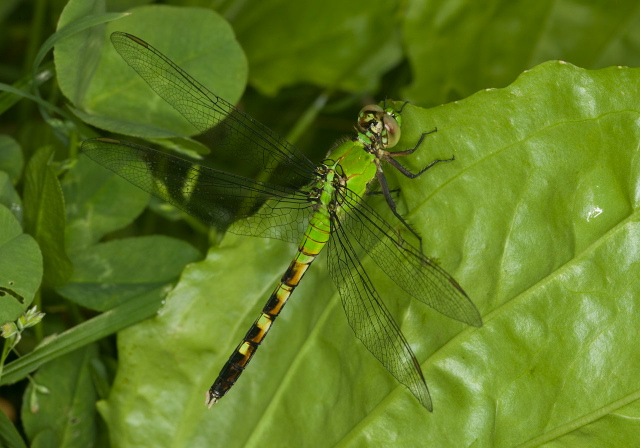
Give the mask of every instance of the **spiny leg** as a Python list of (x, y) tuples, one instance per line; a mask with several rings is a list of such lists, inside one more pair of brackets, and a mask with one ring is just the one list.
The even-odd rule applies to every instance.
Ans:
[(398, 112), (400, 114), (401, 114), (405, 106), (411, 102), (409, 101), (405, 101), (402, 106)]
[(409, 170), (394, 159), (390, 157), (383, 157), (388, 162), (404, 175), (409, 178), (412, 179), (416, 178), (425, 172), (436, 164), (442, 162), (449, 162), (455, 160), (455, 156), (451, 156), (453, 157), (449, 159), (437, 159), (433, 161), (428, 165), (417, 173), (413, 173), (409, 171)]
[(421, 254), (418, 248), (401, 237), (391, 224), (375, 212), (372, 207), (352, 194), (347, 193), (344, 198), (344, 206), (350, 210), (346, 217), (341, 220), (340, 226), (359, 247), (402, 289), (413, 297), (430, 306), (447, 316), (475, 326), (482, 326), (481, 316), (459, 284), (434, 261)]
[[(402, 105), (400, 109), (397, 111), (395, 112), (398, 114), (402, 114), (402, 112), (405, 106), (411, 102), (409, 101), (405, 101)], [(383, 103), (383, 109), (387, 109), (387, 101), (389, 100), (385, 98), (384, 102)]]
[[(375, 196), (380, 195), (385, 193), (382, 191), (371, 191), (366, 193), (367, 196)], [(399, 193), (401, 189), (397, 188), (395, 189), (389, 190), (390, 193)]]
[[(408, 150), (396, 152), (390, 152), (386, 151), (382, 158), (388, 162), (398, 170), (402, 174), (411, 179), (416, 178), (438, 163), (443, 162), (447, 162), (455, 160), (455, 156), (449, 159), (436, 159), (417, 173), (413, 173), (393, 158), (411, 154), (417, 150), (426, 136), (437, 131), (437, 127), (433, 130), (422, 134), (414, 148)], [(385, 197), (386, 201), (393, 213), (408, 230), (415, 235), (419, 242), (421, 253), (422, 251), (422, 238), (407, 222), (397, 211), (397, 207), (391, 195), (391, 191), (388, 186), (388, 183), (379, 163), (376, 177), (382, 189), (382, 193)]]
[(389, 207), (393, 213), (404, 226), (418, 239), (420, 248), (420, 252), (422, 253), (422, 238), (408, 223), (397, 211), (397, 206), (391, 195), (386, 178), (380, 166), (378, 164), (378, 169), (376, 173), (376, 177), (380, 185), (382, 190), (381, 192), (384, 196)]
[(434, 128), (434, 129), (428, 132), (422, 133), (418, 141), (415, 146), (411, 149), (402, 151), (393, 152), (387, 151), (387, 154), (391, 157), (395, 157), (409, 155), (416, 151), (421, 145), (423, 141), (426, 136), (431, 134), (437, 132), (437, 128)]

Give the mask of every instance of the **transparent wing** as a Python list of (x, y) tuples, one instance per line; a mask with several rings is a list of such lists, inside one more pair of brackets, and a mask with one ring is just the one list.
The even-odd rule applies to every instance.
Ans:
[(308, 223), (312, 206), (303, 190), (295, 190), (284, 187), (272, 185), (199, 165), (168, 154), (128, 142), (113, 139), (99, 138), (85, 141), (82, 146), (83, 152), (92, 159), (142, 189), (170, 203), (206, 224), (238, 234), (279, 239), (298, 243)]
[(338, 289), (348, 321), (356, 336), (396, 379), (407, 387), (424, 407), (432, 412), (432, 403), (428, 389), (419, 364), (410, 347), (393, 318), (383, 303), (358, 258), (352, 244), (352, 235), (347, 235), (342, 224), (335, 216), (332, 221), (333, 234), (328, 243), (329, 248), (328, 259), (329, 271)]
[(410, 244), (375, 211), (356, 194), (347, 189), (341, 203), (349, 211), (346, 217), (342, 219), (342, 230), (360, 245), (383, 271), (401, 288), (413, 297), (449, 317), (477, 327), (483, 325), (480, 314), (460, 285), (443, 269), (432, 260), (421, 253), (419, 249)]
[(315, 165), (292, 145), (273, 131), (239, 110), (234, 106), (210, 91), (156, 49), (139, 38), (125, 33), (116, 32), (111, 35), (111, 40), (115, 48), (122, 57), (144, 80), (155, 92), (177, 110), (199, 131), (212, 149), (224, 151), (243, 161), (271, 174), (270, 181), (277, 184), (297, 188), (307, 184), (314, 178)]

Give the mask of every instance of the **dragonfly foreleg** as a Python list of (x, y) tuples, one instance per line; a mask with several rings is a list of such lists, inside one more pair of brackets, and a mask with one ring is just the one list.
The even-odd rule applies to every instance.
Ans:
[(437, 128), (434, 128), (432, 131), (426, 132), (422, 134), (415, 146), (411, 149), (402, 151), (392, 152), (387, 151), (387, 155), (391, 157), (397, 157), (402, 156), (409, 155), (416, 151), (421, 145), (423, 141), (426, 136), (431, 134), (437, 132)]
[(422, 238), (407, 222), (397, 211), (397, 206), (391, 195), (391, 191), (389, 188), (388, 183), (384, 174), (379, 164), (376, 173), (376, 177), (381, 187), (381, 192), (384, 196), (388, 205), (393, 213), (406, 228), (418, 239), (420, 248), (420, 252), (422, 253)]
[[(404, 109), (407, 104), (410, 104), (410, 101), (406, 100), (408, 101), (404, 101), (404, 102), (399, 110), (396, 111), (397, 114), (402, 114), (402, 113)], [(387, 103), (388, 99), (385, 99), (383, 103), (383, 109), (387, 109)]]

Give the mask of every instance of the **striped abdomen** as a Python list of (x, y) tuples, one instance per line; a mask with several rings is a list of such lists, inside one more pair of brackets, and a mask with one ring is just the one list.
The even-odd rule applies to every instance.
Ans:
[(220, 399), (233, 386), (248, 364), (292, 293), (315, 258), (328, 240), (330, 231), (328, 215), (325, 210), (319, 210), (313, 216), (295, 258), (291, 263), (264, 307), (261, 313), (222, 369), (217, 379), (207, 393), (206, 404), (210, 407)]

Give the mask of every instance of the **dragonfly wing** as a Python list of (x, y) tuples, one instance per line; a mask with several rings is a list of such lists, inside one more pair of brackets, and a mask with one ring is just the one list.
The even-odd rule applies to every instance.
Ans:
[(111, 35), (111, 40), (115, 48), (122, 57), (144, 80), (153, 90), (186, 118), (203, 136), (214, 150), (224, 151), (243, 161), (271, 174), (270, 182), (295, 188), (305, 185), (314, 178), (315, 165), (296, 148), (276, 133), (210, 91), (156, 49), (137, 37), (121, 32), (116, 32)]
[(332, 222), (333, 232), (328, 244), (329, 248), (328, 261), (329, 271), (338, 289), (348, 321), (356, 336), (396, 379), (407, 387), (424, 407), (432, 412), (432, 403), (428, 389), (419, 364), (408, 343), (391, 315), (379, 296), (356, 254), (351, 242), (352, 236), (347, 234), (335, 216)]
[(449, 317), (477, 327), (482, 326), (482, 317), (463, 289), (451, 276), (434, 261), (422, 254), (420, 250), (402, 238), (398, 231), (393, 228), (355, 193), (347, 190), (343, 199), (344, 206), (350, 210), (342, 224), (344, 231), (364, 249), (381, 269), (400, 287), (413, 297)]
[(311, 211), (311, 204), (304, 192), (253, 180), (193, 163), (184, 159), (139, 145), (114, 139), (100, 138), (85, 141), (82, 146), (83, 152), (92, 159), (147, 192), (170, 203), (208, 225), (245, 235), (275, 238), (297, 243), (304, 233)]

